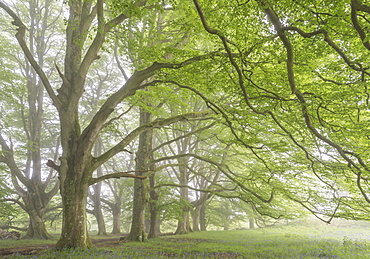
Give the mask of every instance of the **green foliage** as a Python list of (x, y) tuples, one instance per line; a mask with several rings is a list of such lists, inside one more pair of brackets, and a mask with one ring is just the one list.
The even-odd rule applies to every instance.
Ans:
[[(10, 197), (14, 193), (13, 192), (6, 183), (8, 179), (9, 178), (1, 173), (0, 174), (0, 221), (4, 221), (8, 219), (12, 219), (16, 218), (19, 213), (19, 208), (16, 207), (12, 202), (8, 202), (4, 200)], [(0, 166), (0, 170), (3, 170), (2, 166)]]

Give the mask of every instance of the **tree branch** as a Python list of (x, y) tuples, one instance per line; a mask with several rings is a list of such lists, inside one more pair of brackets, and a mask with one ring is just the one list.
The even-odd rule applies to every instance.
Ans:
[(5, 3), (1, 2), (0, 3), (0, 8), (4, 9), (13, 19), (14, 20), (12, 24), (18, 27), (16, 35), (15, 35), (18, 42), (28, 60), (40, 78), (45, 88), (53, 102), (54, 105), (58, 108), (60, 108), (61, 104), (60, 100), (59, 99), (56, 95), (47, 77), (42, 69), (36, 61), (33, 56), (26, 43), (24, 39), (25, 35), (26, 27), (21, 20)]
[(103, 164), (106, 161), (115, 155), (120, 152), (134, 139), (142, 133), (150, 129), (157, 128), (161, 128), (179, 121), (183, 121), (185, 120), (201, 118), (211, 114), (211, 110), (205, 110), (207, 111), (196, 112), (183, 114), (164, 119), (157, 119), (145, 125), (140, 126), (131, 132), (120, 142), (105, 153), (95, 159), (95, 162), (92, 168), (96, 168)]
[(0, 201), (11, 202), (18, 204), (24, 211), (28, 211), (26, 210), (26, 206), (20, 201), (16, 199), (10, 199), (7, 198), (5, 199), (0, 200)]
[(152, 163), (157, 163), (165, 160), (176, 159), (184, 157), (193, 157), (197, 159), (208, 163), (214, 165), (218, 169), (230, 180), (237, 185), (240, 189), (245, 191), (251, 194), (257, 198), (258, 199), (265, 203), (269, 203), (273, 200), (274, 196), (274, 192), (272, 190), (268, 199), (265, 198), (260, 195), (256, 192), (246, 186), (239, 181), (234, 177), (231, 175), (235, 174), (231, 172), (227, 167), (225, 168), (224, 169), (225, 165), (223, 165), (211, 160), (195, 154), (177, 154), (179, 155), (170, 156), (152, 161)]
[(123, 178), (121, 177), (130, 178), (140, 179), (142, 180), (148, 178), (145, 176), (140, 176), (131, 174), (129, 173), (134, 173), (137, 171), (129, 171), (127, 172), (120, 172), (104, 175), (100, 177), (96, 178), (91, 178), (89, 181), (89, 185), (93, 185), (94, 184), (102, 181), (105, 180), (113, 178)]

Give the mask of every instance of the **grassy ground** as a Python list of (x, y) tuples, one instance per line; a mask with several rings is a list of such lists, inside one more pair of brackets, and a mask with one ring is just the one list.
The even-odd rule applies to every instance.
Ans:
[[(49, 250), (41, 254), (28, 256), (28, 258), (345, 258), (370, 258), (370, 224), (361, 223), (329, 226), (317, 223), (313, 225), (293, 225), (250, 230), (218, 231), (212, 231), (192, 233), (185, 235), (179, 235), (165, 236), (151, 240), (145, 243), (117, 243), (118, 238), (113, 241), (108, 238), (99, 243), (99, 247), (88, 251), (76, 250), (57, 251)], [(33, 245), (29, 239), (19, 241), (0, 241), (0, 248), (17, 244), (22, 246)], [(7, 258), (25, 258), (25, 256), (13, 255)], [(43, 241), (45, 246), (51, 243)]]

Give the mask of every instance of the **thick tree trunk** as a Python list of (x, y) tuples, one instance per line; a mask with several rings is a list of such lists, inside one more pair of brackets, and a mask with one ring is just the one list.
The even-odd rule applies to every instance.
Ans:
[(88, 234), (87, 227), (86, 207), (87, 203), (88, 185), (87, 181), (82, 181), (78, 183), (72, 177), (66, 179), (63, 186), (62, 191), (63, 213), (63, 223), (61, 236), (59, 240), (56, 245), (56, 248), (87, 248), (92, 246), (92, 244)]
[(178, 220), (178, 225), (175, 234), (186, 234), (192, 231), (192, 230), (190, 226), (190, 222), (189, 211), (187, 211), (183, 209), (182, 216), (181, 214), (181, 219)]
[(36, 211), (28, 212), (29, 218), (29, 224), (26, 235), (22, 237), (24, 238), (22, 239), (52, 239), (51, 235), (47, 232), (44, 220), (44, 210), (38, 210), (40, 211)]

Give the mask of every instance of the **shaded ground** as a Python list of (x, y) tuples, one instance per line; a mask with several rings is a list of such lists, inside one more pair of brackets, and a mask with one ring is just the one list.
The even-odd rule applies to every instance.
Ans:
[[(50, 244), (35, 245), (23, 247), (7, 248), (0, 248), (0, 257), (4, 257), (5, 256), (14, 254), (21, 255), (37, 255), (41, 253), (42, 251), (54, 248), (55, 246), (56, 241), (50, 241)], [(115, 237), (109, 238), (105, 237), (99, 238), (94, 237), (91, 242), (97, 247), (106, 247), (106, 248), (119, 246), (119, 243), (120, 237)]]

